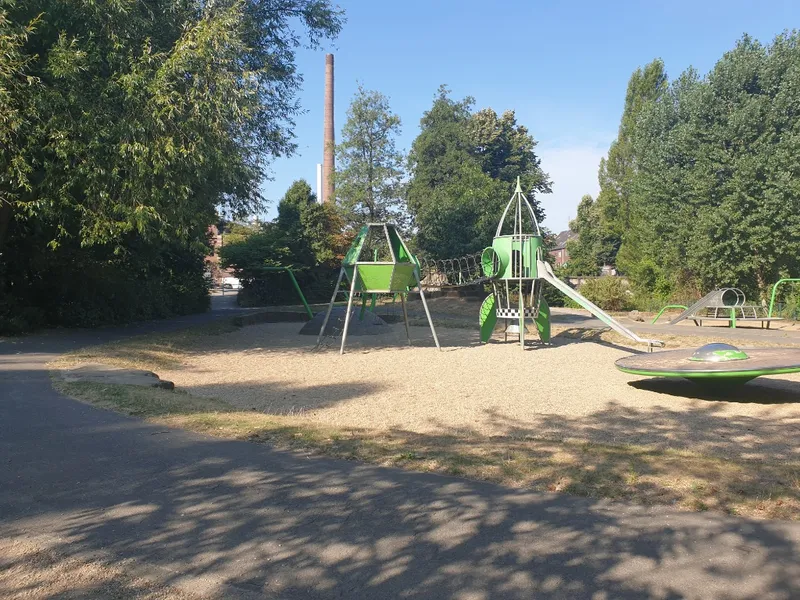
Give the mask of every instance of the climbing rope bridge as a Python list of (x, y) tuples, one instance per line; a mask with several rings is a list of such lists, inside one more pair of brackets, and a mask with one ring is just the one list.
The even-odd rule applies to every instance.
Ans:
[(482, 283), (490, 280), (485, 274), (481, 264), (481, 253), (479, 252), (458, 258), (437, 260), (433, 259), (419, 258), (420, 274), (420, 280), (423, 287), (427, 290), (435, 290), (443, 288), (458, 287)]

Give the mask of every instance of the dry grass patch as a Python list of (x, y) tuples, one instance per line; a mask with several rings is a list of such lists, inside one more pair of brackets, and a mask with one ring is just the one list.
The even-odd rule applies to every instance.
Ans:
[(86, 347), (64, 355), (49, 365), (57, 369), (69, 368), (81, 363), (98, 362), (114, 366), (153, 370), (170, 369), (178, 368), (187, 357), (207, 349), (213, 349), (221, 335), (235, 331), (239, 328), (234, 318), (214, 322), (206, 325), (165, 333), (144, 334), (121, 341)]
[(504, 485), (610, 499), (621, 499), (651, 505), (670, 505), (693, 510), (710, 510), (755, 517), (800, 520), (800, 463), (788, 462), (777, 464), (719, 458), (686, 451), (655, 449), (641, 446), (557, 441), (521, 436), (450, 435), (351, 428), (325, 428), (298, 418), (238, 410), (220, 400), (196, 397), (182, 392), (92, 383), (66, 383), (58, 381), (54, 384), (64, 393), (83, 401), (145, 419), (151, 423), (187, 429), (219, 437), (272, 444), (278, 447), (418, 471), (428, 471), (496, 482)]

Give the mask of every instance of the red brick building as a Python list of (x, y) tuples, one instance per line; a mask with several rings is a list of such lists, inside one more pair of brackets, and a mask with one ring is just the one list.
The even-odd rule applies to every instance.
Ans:
[(556, 238), (556, 244), (550, 251), (550, 255), (554, 257), (556, 266), (561, 266), (569, 260), (569, 255), (566, 246), (568, 241), (577, 237), (577, 234), (568, 229), (559, 233)]

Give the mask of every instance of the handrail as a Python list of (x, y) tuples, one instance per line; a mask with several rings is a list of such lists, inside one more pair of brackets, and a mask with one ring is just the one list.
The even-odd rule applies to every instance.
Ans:
[(682, 309), (684, 310), (688, 310), (687, 306), (681, 305), (666, 305), (661, 309), (653, 320), (651, 324), (655, 324), (660, 317), (667, 309), (676, 308)]
[(778, 286), (782, 283), (789, 282), (800, 282), (800, 278), (783, 278), (776, 282), (773, 286), (769, 308), (768, 314), (768, 318), (771, 318), (772, 316), (776, 294)]

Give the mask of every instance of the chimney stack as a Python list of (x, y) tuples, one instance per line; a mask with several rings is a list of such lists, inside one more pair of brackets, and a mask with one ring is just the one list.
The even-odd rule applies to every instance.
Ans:
[(335, 163), (334, 153), (335, 149), (334, 114), (334, 54), (327, 54), (325, 68), (325, 94), (324, 119), (323, 176), (322, 203), (335, 201), (334, 179)]

